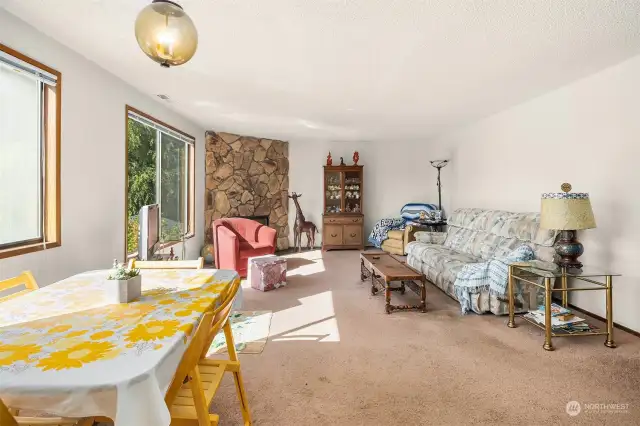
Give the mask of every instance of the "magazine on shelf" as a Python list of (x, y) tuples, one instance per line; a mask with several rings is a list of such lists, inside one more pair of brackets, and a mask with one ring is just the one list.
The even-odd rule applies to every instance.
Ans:
[[(552, 302), (551, 307), (551, 312), (552, 316), (555, 316), (568, 314), (572, 313), (570, 312), (572, 311), (562, 306)], [(545, 310), (545, 306), (544, 305), (540, 305), (539, 307), (538, 305), (538, 311), (542, 312), (544, 314)]]
[(568, 324), (564, 326), (558, 327), (553, 328), (553, 332), (556, 334), (566, 334), (589, 333), (596, 333), (600, 331), (597, 327), (591, 325), (585, 322), (574, 324)]
[[(562, 320), (552, 315), (551, 323), (552, 327), (561, 327), (570, 324), (580, 323), (586, 320), (580, 317), (574, 316), (565, 320)], [(545, 315), (544, 311), (535, 310), (537, 311), (531, 311), (524, 316), (542, 325), (546, 324), (545, 323)]]

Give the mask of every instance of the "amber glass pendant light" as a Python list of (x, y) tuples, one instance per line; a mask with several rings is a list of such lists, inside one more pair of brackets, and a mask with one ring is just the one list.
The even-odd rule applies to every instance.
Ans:
[(135, 23), (135, 33), (137, 41), (141, 49), (148, 57), (166, 67), (182, 65), (192, 58), (197, 48), (198, 40), (198, 34), (193, 22), (180, 5), (168, 0), (153, 0), (153, 2), (140, 11)]

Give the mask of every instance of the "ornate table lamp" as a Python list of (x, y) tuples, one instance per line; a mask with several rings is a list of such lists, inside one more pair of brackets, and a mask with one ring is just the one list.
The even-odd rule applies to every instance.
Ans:
[(578, 261), (578, 257), (584, 253), (583, 245), (576, 238), (576, 230), (595, 228), (596, 224), (590, 202), (588, 193), (570, 193), (571, 185), (564, 182), (561, 187), (562, 193), (542, 193), (540, 227), (546, 229), (561, 230), (560, 236), (555, 245), (556, 252), (559, 257), (558, 263), (561, 267), (570, 268), (582, 268), (582, 263)]

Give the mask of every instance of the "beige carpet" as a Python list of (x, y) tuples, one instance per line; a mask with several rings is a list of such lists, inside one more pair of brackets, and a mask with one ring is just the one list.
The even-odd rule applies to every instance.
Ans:
[[(235, 345), (235, 349), (238, 354), (261, 354), (268, 340), (271, 320), (273, 313), (270, 311), (233, 311), (229, 318)], [(214, 339), (208, 351), (207, 356), (227, 353), (227, 344), (224, 330), (220, 330)]]
[[(244, 310), (273, 310), (269, 342), (261, 355), (240, 355), (252, 414), (256, 425), (354, 425), (595, 424), (640, 425), (640, 338), (618, 331), (616, 337), (619, 347), (613, 350), (603, 346), (604, 337), (554, 339), (556, 352), (542, 350), (543, 333), (524, 323), (517, 329), (506, 328), (506, 317), (468, 315), (460, 317), (458, 304), (431, 285), (428, 289), (428, 313), (403, 312), (385, 315), (383, 296), (371, 296), (367, 284), (360, 284), (358, 251), (323, 253), (315, 251), (290, 258), (288, 287), (265, 293), (244, 288)], [(241, 419), (232, 380), (227, 377), (211, 408), (221, 416), (221, 425), (240, 425)], [(619, 406), (616, 413), (605, 413), (585, 404), (628, 404), (628, 409)], [(566, 414), (566, 404), (573, 400), (583, 403), (581, 413), (573, 417)], [(409, 290), (404, 297), (394, 293), (395, 300), (417, 301), (418, 297)]]

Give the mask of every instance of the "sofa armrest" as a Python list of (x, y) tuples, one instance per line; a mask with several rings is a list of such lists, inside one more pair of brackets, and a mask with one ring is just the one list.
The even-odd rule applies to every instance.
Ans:
[(415, 233), (425, 228), (421, 228), (413, 225), (408, 225), (405, 227), (404, 234), (404, 247), (406, 247), (408, 243), (409, 243), (416, 240), (415, 235)]
[(216, 242), (215, 246), (216, 252), (216, 268), (221, 269), (228, 269), (235, 270), (239, 256), (239, 242), (237, 237), (234, 232), (233, 232), (224, 226), (218, 226), (216, 230)]
[(529, 260), (531, 261), (515, 262), (511, 265), (519, 266), (532, 267), (541, 270), (542, 273), (549, 272), (549, 277), (553, 276), (552, 272), (556, 272), (560, 269), (558, 265), (554, 263), (540, 260), (539, 259)]
[(440, 245), (444, 243), (446, 238), (446, 233), (442, 232), (435, 232), (419, 231), (414, 233), (415, 240), (422, 243), (433, 244), (440, 244)]
[(277, 231), (273, 228), (266, 226), (261, 226), (258, 231), (257, 241), (261, 243), (271, 243), (274, 248), (276, 247), (276, 241)]

